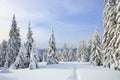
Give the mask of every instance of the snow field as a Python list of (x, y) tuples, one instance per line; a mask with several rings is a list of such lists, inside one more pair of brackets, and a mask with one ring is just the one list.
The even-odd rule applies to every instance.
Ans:
[(106, 68), (95, 66), (90, 65), (89, 63), (85, 63), (71, 62), (60, 62), (60, 64), (46, 65), (46, 62), (42, 62), (38, 64), (39, 66), (39, 68), (38, 69), (30, 70), (29, 68), (16, 70), (10, 69), (10, 73), (0, 73), (0, 80), (120, 80), (120, 72), (118, 71), (113, 70)]

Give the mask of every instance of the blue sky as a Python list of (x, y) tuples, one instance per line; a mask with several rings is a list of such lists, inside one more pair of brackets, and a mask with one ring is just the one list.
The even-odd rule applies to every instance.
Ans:
[(49, 37), (52, 29), (54, 30), (56, 41), (57, 47), (62, 47), (64, 42), (66, 42), (70, 48), (71, 44), (72, 45), (75, 47), (77, 47), (80, 40), (84, 40), (86, 41), (90, 38), (88, 37), (93, 37), (96, 27), (97, 25), (101, 36), (103, 35), (103, 23), (102, 14), (103, 10), (104, 0), (0, 0), (0, 41), (4, 40), (2, 39), (6, 39), (6, 40), (10, 37), (8, 36), (11, 23), (12, 17), (15, 12), (16, 16), (16, 20), (18, 25), (19, 28), (20, 26), (21, 33), (21, 37), (24, 43), (26, 39), (26, 35), (29, 21), (31, 22), (31, 27), (33, 31), (34, 35), (33, 35), (37, 44), (40, 48), (47, 48), (48, 44)]

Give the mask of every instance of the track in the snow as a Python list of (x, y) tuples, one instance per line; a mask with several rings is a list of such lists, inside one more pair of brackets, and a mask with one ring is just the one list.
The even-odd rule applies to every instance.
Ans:
[(75, 63), (73, 68), (71, 76), (67, 78), (69, 79), (66, 80), (82, 80), (80, 79), (79, 79), (78, 75), (78, 71), (77, 64)]

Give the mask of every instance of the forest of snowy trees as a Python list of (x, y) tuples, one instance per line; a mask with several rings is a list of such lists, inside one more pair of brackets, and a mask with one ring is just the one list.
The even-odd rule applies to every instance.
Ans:
[(70, 48), (68, 47), (66, 41), (63, 45), (63, 48), (57, 48), (56, 43), (55, 37), (54, 35), (54, 31), (52, 30), (49, 40), (48, 48), (44, 49), (45, 50), (37, 48), (36, 45), (35, 41), (33, 37), (33, 33), (29, 21), (28, 27), (28, 31), (26, 35), (26, 42), (22, 43), (21, 41), (22, 41), (20, 37), (20, 29), (21, 28), (17, 27), (17, 23), (15, 17), (15, 15), (13, 15), (13, 18), (10, 31), (9, 32), (9, 37), (8, 41), (4, 40), (3, 41), (0, 45), (0, 67), (4, 67), (4, 69), (12, 68), (17, 69), (21, 69), (25, 68), (34, 69), (38, 68), (38, 62), (46, 61), (47, 63), (47, 65), (54, 64), (59, 64), (60, 61), (68, 62), (72, 61), (85, 62), (90, 62), (91, 65), (108, 67), (109, 68), (117, 70), (120, 70), (120, 0), (105, 0), (104, 11), (103, 10), (104, 28), (104, 34), (102, 38), (101, 35), (100, 37), (98, 28), (96, 28), (93, 38), (90, 38), (86, 43), (84, 40), (79, 42), (78, 45), (77, 49), (72, 46), (72, 44)]

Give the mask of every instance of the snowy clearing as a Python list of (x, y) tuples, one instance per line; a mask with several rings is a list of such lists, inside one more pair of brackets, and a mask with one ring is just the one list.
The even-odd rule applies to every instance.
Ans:
[(42, 62), (37, 65), (39, 65), (39, 69), (31, 70), (30, 71), (27, 67), (27, 69), (23, 69), (15, 70), (10, 69), (10, 72), (8, 73), (0, 73), (0, 80), (114, 80), (112, 79), (116, 80), (120, 80), (120, 72), (118, 71), (112, 70), (105, 68), (101, 67), (93, 66), (88, 63), (84, 63), (72, 62), (60, 62), (60, 64), (46, 65), (46, 63), (44, 62)]

